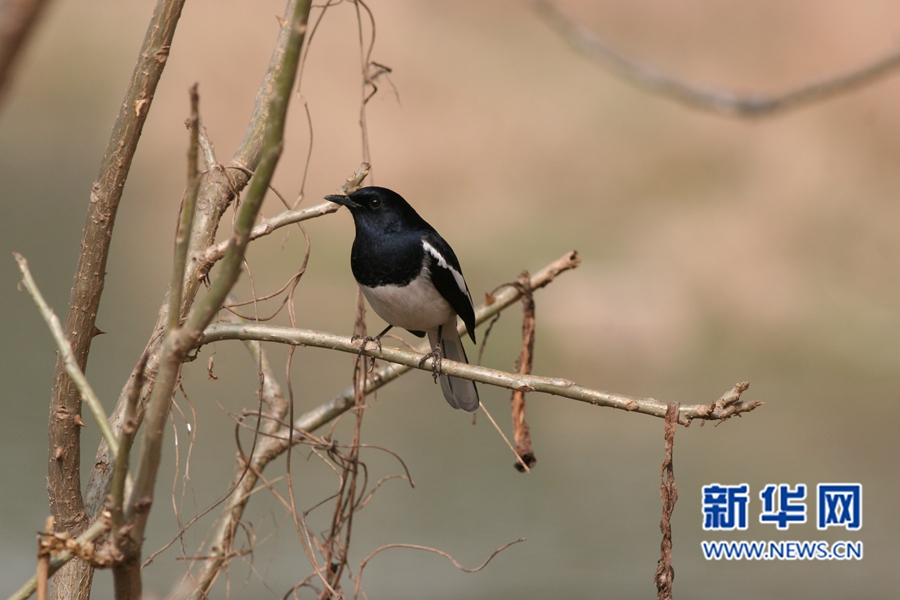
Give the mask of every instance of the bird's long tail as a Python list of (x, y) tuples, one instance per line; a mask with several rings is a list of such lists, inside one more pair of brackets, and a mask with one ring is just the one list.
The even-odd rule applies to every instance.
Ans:
[[(469, 412), (474, 412), (479, 407), (479, 398), (477, 390), (473, 381), (462, 378), (440, 375), (440, 384), (445, 398), (451, 406)], [(457, 330), (456, 315), (452, 320), (442, 326), (440, 339), (443, 358), (464, 363), (468, 363), (465, 351)], [(438, 339), (438, 329), (428, 330), (428, 335), (432, 350), (436, 347)]]

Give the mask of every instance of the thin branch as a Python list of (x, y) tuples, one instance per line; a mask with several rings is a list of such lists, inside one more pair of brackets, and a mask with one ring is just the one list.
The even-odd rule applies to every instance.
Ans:
[(665, 458), (660, 471), (661, 478), (660, 491), (663, 508), (660, 528), (662, 535), (660, 550), (660, 556), (654, 578), (658, 592), (658, 600), (672, 600), (672, 587), (674, 579), (674, 570), (671, 565), (672, 543), (671, 519), (678, 496), (677, 486), (674, 474), (673, 461), (674, 436), (678, 425), (679, 403), (673, 402), (668, 405), (665, 421)]
[(181, 212), (175, 238), (175, 254), (169, 298), (168, 331), (174, 330), (179, 325), (187, 255), (199, 188), (200, 177), (198, 167), (198, 158), (200, 150), (200, 140), (199, 129), (200, 125), (198, 84), (194, 84), (190, 90), (190, 101), (191, 111), (188, 123), (190, 134), (190, 139), (188, 155), (187, 184), (181, 205)]
[[(270, 234), (276, 230), (288, 225), (319, 217), (336, 212), (341, 205), (327, 201), (316, 205), (302, 209), (287, 210), (269, 219), (264, 220), (253, 228), (250, 234), (251, 241)], [(198, 254), (197, 259), (207, 269), (214, 263), (224, 257), (228, 244), (228, 240), (210, 246)], [(345, 195), (351, 193), (360, 187), (362, 181), (369, 172), (370, 166), (363, 162), (355, 174), (350, 176), (341, 188)]]
[[(142, 542), (152, 501), (161, 454), (164, 428), (183, 360), (219, 309), (239, 276), (250, 234), (280, 156), (283, 145), (284, 126), (311, 3), (307, 1), (297, 1), (290, 17), (282, 26), (287, 29), (288, 37), (284, 55), (284, 67), (268, 91), (270, 108), (262, 143), (260, 163), (250, 184), (248, 192), (237, 214), (232, 235), (217, 277), (211, 284), (208, 292), (190, 311), (183, 326), (167, 334), (163, 344), (159, 371), (146, 410), (142, 442), (134, 488), (126, 513), (126, 519), (133, 527), (128, 535), (138, 545)], [(128, 594), (137, 599), (141, 591), (139, 562), (127, 562), (119, 574), (129, 578), (134, 584)]]
[(144, 353), (135, 370), (135, 376), (131, 381), (131, 387), (126, 407), (124, 424), (120, 433), (119, 447), (121, 451), (117, 454), (110, 494), (109, 508), (111, 515), (114, 542), (118, 545), (117, 537), (124, 522), (123, 504), (125, 496), (126, 481), (128, 477), (129, 457), (137, 429), (136, 415), (140, 392), (143, 385), (143, 376), (148, 358), (148, 353)]
[[(180, 314), (187, 314), (193, 304), (207, 273), (196, 257), (215, 242), (218, 227), (223, 214), (245, 187), (261, 158), (262, 140), (271, 110), (270, 92), (279, 76), (287, 68), (286, 53), (292, 31), (290, 26), (280, 28), (265, 75), (257, 93), (257, 101), (242, 142), (227, 165), (216, 164), (212, 146), (202, 129), (200, 139), (203, 152), (208, 171), (201, 182), (193, 228), (191, 233)], [(149, 356), (144, 373), (145, 377), (135, 416), (138, 427), (142, 421), (147, 400), (156, 384), (156, 375), (160, 368), (161, 349), (168, 317), (168, 300), (165, 299), (145, 350)], [(97, 515), (103, 507), (113, 473), (108, 448), (102, 442), (97, 450), (93, 468), (85, 488), (83, 517)], [(90, 590), (90, 566), (79, 562), (75, 567), (79, 571), (69, 576), (69, 596), (87, 600)], [(131, 379), (123, 388), (111, 418), (114, 431), (121, 431), (131, 383), (135, 376), (133, 372)], [(286, 21), (294, 10), (295, 1), (290, 1), (285, 8)]]
[[(96, 520), (79, 536), (73, 540), (69, 540), (69, 545), (74, 548), (86, 546), (110, 530), (110, 521), (106, 513)], [(33, 577), (7, 599), (9, 600), (26, 600), (36, 591), (38, 582), (37, 575)], [(52, 575), (75, 556), (74, 552), (66, 550), (59, 553), (50, 559), (48, 567), (48, 576)]]
[[(135, 152), (161, 75), (165, 67), (184, 0), (158, 0), (146, 32), (144, 40), (116, 119), (90, 195), (79, 257), (64, 326), (78, 366), (85, 371), (92, 338), (97, 334), (96, 319), (105, 282), (106, 267), (116, 215)], [(84, 529), (94, 512), (87, 512), (82, 494), (80, 428), (81, 399), (60, 356), (55, 369), (49, 421), (50, 455), (48, 462), (48, 488), (51, 510), (57, 529), (76, 535)], [(53, 598), (88, 599), (91, 579), (75, 567), (54, 578)], [(64, 449), (62, 460), (56, 460), (54, 447)]]
[(118, 442), (112, 430), (102, 405), (76, 361), (71, 346), (65, 336), (58, 318), (46, 302), (35, 282), (29, 270), (27, 261), (21, 254), (13, 253), (23, 277), (22, 283), (33, 299), (52, 334), (60, 353), (60, 359), (63, 363), (69, 376), (76, 386), (83, 399), (88, 405), (97, 423), (101, 433), (109, 446), (113, 457), (118, 456)]
[(373, 557), (383, 551), (394, 548), (404, 548), (431, 552), (447, 558), (458, 569), (467, 573), (474, 573), (484, 569), (495, 556), (512, 545), (526, 541), (526, 538), (520, 538), (497, 548), (480, 566), (473, 568), (467, 568), (462, 565), (447, 553), (437, 549), (425, 546), (411, 544), (397, 543), (385, 545), (375, 550), (366, 557), (360, 564), (354, 597), (356, 599), (360, 591), (361, 581), (364, 568)]
[(49, 4), (49, 0), (6, 0), (0, 4), (0, 101), (1, 103), (10, 85), (15, 66), (27, 39), (33, 30), (45, 8)]
[[(541, 392), (571, 399), (597, 406), (602, 406), (664, 418), (666, 413), (666, 404), (651, 398), (637, 398), (588, 388), (566, 379), (517, 374), (444, 359), (437, 367), (441, 374), (463, 378), (486, 384), (524, 392)], [(427, 355), (389, 347), (361, 348), (360, 341), (347, 337), (319, 331), (264, 325), (236, 325), (224, 323), (216, 323), (207, 328), (200, 344), (204, 344), (228, 339), (256, 340), (322, 348), (363, 355), (427, 371), (433, 369), (433, 358), (422, 361)], [(744, 403), (738, 400), (719, 413), (713, 412), (712, 405), (690, 405), (682, 407), (679, 421), (686, 423), (694, 419), (719, 420), (756, 409), (762, 403), (754, 402)]]
[(648, 91), (672, 98), (692, 107), (737, 117), (759, 117), (770, 116), (829, 98), (862, 87), (890, 74), (900, 66), (900, 51), (894, 51), (854, 69), (823, 79), (811, 82), (781, 94), (742, 94), (694, 83), (640, 62), (614, 48), (600, 35), (566, 16), (547, 0), (530, 0), (538, 14), (568, 42), (583, 54), (602, 63), (618, 76)]

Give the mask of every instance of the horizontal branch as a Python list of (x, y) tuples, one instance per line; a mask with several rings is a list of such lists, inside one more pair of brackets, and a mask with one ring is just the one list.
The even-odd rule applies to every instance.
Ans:
[[(512, 373), (444, 359), (438, 365), (440, 373), (522, 392), (541, 392), (587, 403), (665, 418), (667, 404), (651, 398), (637, 398), (588, 388), (566, 379)], [(266, 325), (215, 323), (206, 329), (199, 345), (231, 339), (267, 341), (298, 346), (308, 346), (364, 355), (398, 364), (431, 372), (434, 367), (432, 358), (424, 359), (428, 355), (391, 347), (372, 347), (360, 348), (361, 341), (325, 332)], [(738, 395), (718, 411), (713, 408), (717, 403), (682, 406), (678, 419), (686, 424), (695, 419), (722, 419), (752, 410), (762, 403), (756, 402), (742, 403)], [(743, 383), (734, 388), (742, 387), (741, 392), (747, 388)]]
[(642, 63), (612, 47), (602, 36), (566, 16), (547, 0), (532, 0), (533, 5), (542, 18), (567, 41), (583, 54), (604, 64), (617, 75), (646, 90), (668, 96), (691, 106), (732, 116), (747, 117), (769, 116), (864, 86), (886, 75), (900, 67), (900, 51), (894, 51), (855, 69), (824, 79), (806, 84), (782, 94), (769, 95), (749, 93), (743, 94), (686, 81), (674, 75)]

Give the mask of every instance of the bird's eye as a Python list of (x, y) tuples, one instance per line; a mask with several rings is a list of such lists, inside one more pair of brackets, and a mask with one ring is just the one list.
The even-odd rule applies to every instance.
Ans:
[(382, 200), (379, 198), (372, 198), (369, 202), (370, 207), (374, 209), (379, 208), (382, 204)]

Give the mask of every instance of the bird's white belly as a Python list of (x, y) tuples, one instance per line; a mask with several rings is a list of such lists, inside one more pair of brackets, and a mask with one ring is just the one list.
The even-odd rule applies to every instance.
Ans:
[(426, 331), (447, 323), (455, 314), (453, 309), (434, 287), (427, 273), (404, 286), (389, 285), (372, 288), (360, 285), (361, 290), (375, 312), (390, 325), (416, 331)]

